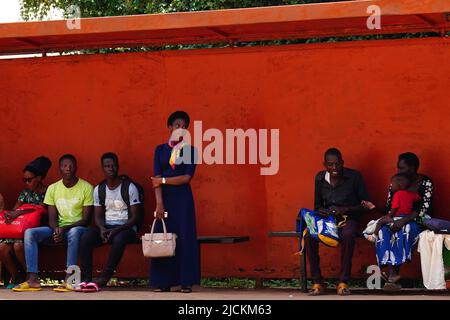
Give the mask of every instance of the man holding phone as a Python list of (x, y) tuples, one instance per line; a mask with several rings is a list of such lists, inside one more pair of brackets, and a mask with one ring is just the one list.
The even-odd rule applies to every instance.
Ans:
[[(141, 204), (139, 192), (137, 187), (127, 176), (119, 176), (119, 161), (117, 155), (113, 153), (104, 153), (101, 158), (101, 164), (105, 180), (94, 188), (94, 212), (96, 227), (90, 228), (82, 237), (80, 246), (81, 276), (80, 291), (87, 292), (96, 292), (106, 285), (113, 274), (122, 257), (127, 244), (133, 242), (137, 237), (138, 211)], [(105, 267), (99, 279), (93, 282), (92, 281), (93, 250), (96, 247), (107, 243), (111, 244), (111, 250)]]

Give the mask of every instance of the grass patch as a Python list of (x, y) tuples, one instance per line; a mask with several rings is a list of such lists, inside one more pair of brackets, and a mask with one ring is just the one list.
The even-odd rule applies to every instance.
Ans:
[(254, 279), (242, 278), (202, 278), (201, 281), (201, 286), (206, 287), (232, 288), (255, 288), (256, 282)]
[(63, 283), (63, 280), (59, 280), (48, 278), (43, 278), (45, 279), (40, 279), (40, 282), (41, 286), (46, 287), (52, 287), (57, 286)]
[[(215, 288), (225, 288), (248, 289), (252, 289), (256, 288), (256, 280), (249, 278), (241, 278), (228, 277), (224, 278), (202, 278), (200, 284), (202, 287)], [(286, 278), (282, 279), (263, 279), (263, 287), (268, 288), (282, 288), (297, 289), (301, 287), (301, 281), (296, 278)], [(115, 287), (148, 287), (149, 283), (148, 279), (125, 279), (113, 278), (108, 282), (108, 286)], [(422, 279), (401, 279), (402, 288), (407, 288), (424, 289)], [(348, 284), (350, 288), (367, 289), (366, 279), (351, 279)], [(44, 286), (51, 287), (60, 285), (64, 281), (50, 278), (41, 279), (41, 285)], [(335, 289), (339, 279), (328, 279), (323, 282), (328, 288)], [(308, 288), (311, 288), (313, 284), (312, 280), (307, 281)], [(446, 273), (446, 279), (450, 276)], [(385, 283), (382, 280), (382, 285)]]
[[(301, 281), (298, 279), (293, 278), (291, 279), (266, 279), (262, 282), (264, 287), (273, 288), (299, 288), (301, 285)], [(308, 281), (308, 286), (312, 286), (311, 281)]]

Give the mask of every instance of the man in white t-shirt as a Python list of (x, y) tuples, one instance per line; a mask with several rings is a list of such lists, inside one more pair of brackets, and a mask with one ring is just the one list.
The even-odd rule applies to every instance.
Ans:
[[(137, 187), (128, 179), (119, 176), (119, 163), (117, 155), (113, 153), (104, 153), (101, 158), (102, 169), (105, 177), (105, 181), (96, 186), (94, 190), (94, 210), (96, 226), (89, 229), (82, 237), (80, 247), (80, 255), (81, 277), (80, 290), (87, 292), (95, 292), (108, 283), (121, 259), (127, 244), (135, 241), (137, 236), (137, 231), (138, 211), (141, 204)], [(112, 245), (106, 266), (98, 280), (92, 282), (93, 251), (95, 247), (102, 245), (108, 243)]]

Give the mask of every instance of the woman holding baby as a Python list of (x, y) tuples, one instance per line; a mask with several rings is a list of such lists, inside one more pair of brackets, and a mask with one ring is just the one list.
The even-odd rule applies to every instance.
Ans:
[(386, 206), (387, 214), (378, 221), (375, 234), (377, 239), (375, 243), (377, 260), (380, 267), (384, 267), (389, 266), (389, 274), (382, 274), (387, 281), (383, 289), (390, 290), (396, 290), (401, 289), (399, 272), (402, 265), (412, 260), (412, 252), (418, 241), (420, 232), (423, 230), (423, 225), (429, 221), (432, 210), (433, 184), (430, 178), (418, 172), (420, 162), (418, 157), (414, 153), (408, 152), (399, 155), (397, 165), (398, 174), (392, 177), (392, 182), (390, 186)]

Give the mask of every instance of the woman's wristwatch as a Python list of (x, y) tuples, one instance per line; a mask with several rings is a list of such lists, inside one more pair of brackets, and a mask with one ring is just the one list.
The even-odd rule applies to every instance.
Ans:
[(165, 177), (162, 177), (162, 184), (166, 184), (166, 180)]

